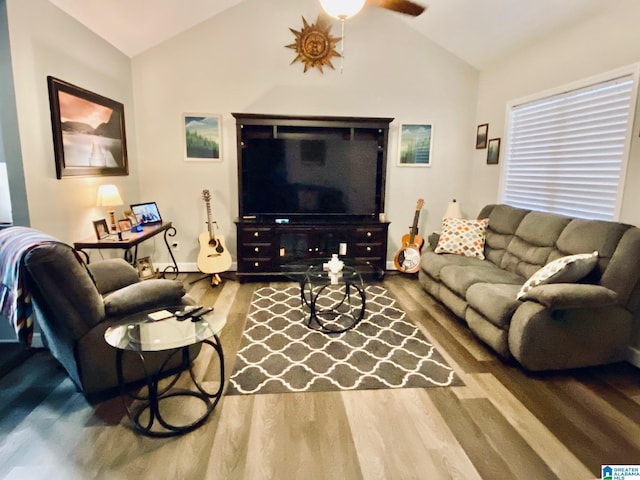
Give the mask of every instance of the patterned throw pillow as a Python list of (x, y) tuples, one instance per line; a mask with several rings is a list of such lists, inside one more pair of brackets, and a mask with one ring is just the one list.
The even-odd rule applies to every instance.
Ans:
[(436, 253), (449, 253), (484, 259), (484, 248), (486, 236), (486, 229), (489, 222), (489, 218), (478, 220), (472, 220), (452, 218), (444, 218), (442, 230), (438, 243), (434, 251)]
[(533, 274), (521, 288), (517, 295), (517, 300), (522, 300), (526, 293), (532, 288), (536, 286), (552, 283), (568, 283), (575, 282), (583, 278), (593, 270), (597, 263), (598, 259), (598, 251), (592, 253), (571, 255), (559, 258), (549, 263), (538, 270)]

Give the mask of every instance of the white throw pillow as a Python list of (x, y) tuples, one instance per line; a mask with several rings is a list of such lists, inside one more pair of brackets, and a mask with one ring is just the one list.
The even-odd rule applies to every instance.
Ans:
[(575, 282), (583, 278), (593, 270), (597, 263), (598, 259), (598, 251), (592, 253), (571, 255), (559, 258), (545, 265), (534, 273), (521, 288), (517, 295), (518, 301), (532, 288), (539, 285), (554, 283), (568, 283)]
[(442, 229), (438, 243), (434, 251), (436, 253), (448, 253), (484, 259), (484, 248), (486, 236), (486, 229), (489, 222), (489, 218), (478, 220), (472, 220), (452, 218), (444, 218)]

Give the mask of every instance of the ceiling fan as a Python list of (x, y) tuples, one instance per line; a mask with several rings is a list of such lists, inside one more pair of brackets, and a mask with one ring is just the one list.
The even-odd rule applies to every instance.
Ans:
[(427, 7), (416, 3), (410, 0), (320, 0), (320, 3), (325, 11), (330, 15), (342, 20), (344, 20), (356, 14), (361, 10), (365, 3), (381, 8), (416, 17), (423, 13)]
[(427, 7), (408, 0), (366, 0), (366, 3), (382, 8), (404, 14), (416, 17), (423, 13)]

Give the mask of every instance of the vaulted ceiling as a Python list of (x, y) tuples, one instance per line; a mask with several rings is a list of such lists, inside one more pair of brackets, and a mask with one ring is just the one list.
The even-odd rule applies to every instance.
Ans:
[[(397, 15), (410, 26), (476, 68), (481, 69), (557, 31), (581, 22), (611, 6), (611, 0), (426, 0), (428, 10), (417, 18), (409, 17), (392, 12), (388, 15)], [(246, 0), (104, 0), (98, 2), (83, 0), (49, 0), (54, 4), (112, 44), (128, 56), (133, 57), (158, 44)]]

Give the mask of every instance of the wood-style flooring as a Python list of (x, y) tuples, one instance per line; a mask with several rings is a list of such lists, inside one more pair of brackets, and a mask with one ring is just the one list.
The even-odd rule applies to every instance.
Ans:
[[(204, 426), (182, 437), (156, 440), (134, 433), (119, 397), (89, 401), (76, 391), (62, 370), (46, 351), (38, 352), (0, 380), (0, 479), (338, 479), (565, 479), (570, 480), (599, 478), (602, 464), (640, 464), (640, 376), (637, 368), (624, 364), (566, 372), (528, 374), (513, 364), (504, 363), (475, 339), (466, 326), (420, 289), (416, 278), (389, 273), (383, 283), (428, 338), (432, 341), (465, 382), (463, 387), (240, 396), (225, 396)], [(231, 372), (253, 291), (265, 283), (239, 283), (230, 279), (214, 289), (206, 280), (189, 285), (197, 274), (180, 275), (198, 302), (228, 313), (228, 322), (220, 336), (225, 352), (227, 375)], [(196, 361), (199, 378), (209, 382), (208, 372), (215, 372), (214, 355), (204, 350)]]

